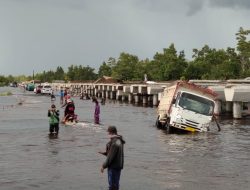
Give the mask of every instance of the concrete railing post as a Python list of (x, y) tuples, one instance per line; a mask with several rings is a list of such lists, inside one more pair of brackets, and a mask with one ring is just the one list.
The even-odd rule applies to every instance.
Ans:
[(112, 90), (110, 93), (110, 99), (113, 100), (114, 98), (114, 92)]
[(242, 118), (242, 102), (233, 102), (233, 118), (238, 119)]
[(135, 104), (138, 104), (139, 102), (139, 97), (137, 93), (136, 95), (134, 95)]
[(158, 94), (154, 94), (153, 97), (153, 106), (157, 106), (158, 104)]
[(109, 91), (107, 89), (106, 94), (106, 99), (107, 99), (111, 98), (109, 96)]
[(147, 96), (148, 95), (143, 95), (142, 97), (142, 101), (143, 105), (146, 105), (148, 103), (147, 99), (148, 101)]
[(122, 101), (124, 101), (126, 100), (126, 96), (124, 95), (122, 95), (122, 99), (121, 97)]
[(226, 111), (227, 112), (232, 112), (233, 105), (232, 102), (227, 101), (226, 104), (226, 109), (225, 107)]
[(133, 96), (134, 95), (130, 94), (129, 93), (128, 98), (129, 103), (131, 103), (133, 100)]

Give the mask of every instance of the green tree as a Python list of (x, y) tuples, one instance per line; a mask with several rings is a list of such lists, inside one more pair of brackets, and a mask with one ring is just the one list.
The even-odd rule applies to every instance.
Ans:
[(112, 77), (113, 77), (120, 80), (132, 80), (134, 78), (135, 70), (136, 65), (138, 61), (139, 61), (137, 56), (128, 54), (129, 53), (121, 53), (117, 62), (115, 66), (113, 66), (112, 71)]
[(57, 80), (64, 80), (64, 79), (65, 75), (64, 77), (65, 73), (62, 67), (60, 66), (58, 66), (55, 72), (55, 74), (54, 79)]
[[(43, 73), (38, 73), (35, 75), (35, 79), (38, 80), (40, 80), (42, 82), (53, 82), (51, 81), (55, 80), (55, 75), (54, 71), (50, 71), (52, 70), (48, 71), (43, 71)], [(32, 77), (28, 77), (28, 80), (32, 80)]]
[(164, 48), (162, 53), (156, 53), (151, 64), (148, 66), (152, 69), (150, 75), (156, 80), (174, 80), (179, 79), (183, 76), (185, 68), (187, 65), (187, 61), (186, 63), (184, 51), (181, 51), (178, 56), (177, 53), (173, 43), (168, 48)]
[(90, 80), (94, 80), (98, 77), (97, 76), (94, 72), (94, 69), (88, 66), (84, 67), (82, 65), (78, 66), (70, 65), (72, 66), (68, 67), (67, 78), (68, 80), (73, 81), (79, 81)]
[(0, 75), (0, 86), (6, 86), (8, 83), (6, 77), (2, 75)]
[(205, 73), (202, 61), (191, 61), (190, 63), (189, 61), (187, 68), (186, 68), (184, 73), (184, 77), (186, 80), (195, 79), (201, 79), (202, 77), (202, 73)]
[(69, 81), (73, 81), (77, 79), (75, 78), (77, 67), (73, 65), (72, 65), (68, 67), (67, 76), (67, 77)]
[(133, 80), (139, 81), (143, 81), (144, 79), (144, 75), (147, 74), (147, 79), (149, 80), (153, 79), (152, 78), (150, 74), (149, 66), (150, 62), (149, 59), (145, 59), (145, 60), (138, 61), (136, 64), (136, 67), (135, 68)]
[(237, 43), (237, 49), (239, 53), (240, 62), (242, 71), (242, 76), (247, 76), (245, 75), (250, 74), (250, 41), (246, 39), (250, 33), (250, 30), (244, 30), (241, 26), (239, 30), (236, 34), (236, 38), (238, 42)]
[(93, 80), (97, 79), (97, 75), (94, 71), (95, 69), (88, 66), (84, 67), (80, 66), (80, 78), (79, 76), (78, 80)]
[(106, 65), (106, 62), (103, 62), (101, 66), (99, 68), (98, 75), (99, 77), (106, 76), (111, 76), (112, 70), (111, 65), (110, 67), (107, 63)]
[(240, 70), (238, 66), (239, 62), (238, 56), (233, 48), (227, 48), (227, 50), (220, 49), (218, 50), (209, 48), (209, 47), (210, 46), (206, 45), (200, 50), (194, 49), (193, 52), (194, 52), (193, 56), (194, 60), (189, 63), (188, 66), (185, 71), (185, 78), (188, 79), (225, 79), (234, 78), (239, 76)]

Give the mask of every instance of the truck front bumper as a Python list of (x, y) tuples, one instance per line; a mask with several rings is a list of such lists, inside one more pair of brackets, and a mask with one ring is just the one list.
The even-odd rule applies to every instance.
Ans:
[(173, 127), (186, 131), (193, 132), (198, 132), (207, 131), (202, 128), (200, 128), (196, 127), (181, 123), (178, 123), (174, 122), (172, 126)]

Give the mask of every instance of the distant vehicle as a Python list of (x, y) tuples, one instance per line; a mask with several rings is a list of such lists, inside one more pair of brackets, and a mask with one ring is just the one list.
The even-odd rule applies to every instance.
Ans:
[(195, 132), (199, 132), (208, 131), (213, 117), (215, 103), (214, 98), (215, 100), (216, 95), (213, 91), (187, 82), (180, 81), (176, 83), (169, 86), (164, 89), (163, 95), (160, 101), (158, 108), (158, 116), (156, 124), (158, 128), (174, 129), (178, 129), (184, 131)]
[(34, 91), (35, 85), (32, 83), (28, 83), (26, 86), (26, 90), (29, 91)]
[(43, 87), (42, 85), (39, 85), (35, 87), (34, 92), (34, 93), (38, 94), (42, 92), (41, 91)]
[(44, 86), (43, 86), (41, 90), (41, 94), (47, 94), (51, 95), (52, 93), (52, 87), (50, 85), (46, 85)]
[(11, 87), (17, 87), (18, 86), (17, 82), (13, 82), (8, 85)]

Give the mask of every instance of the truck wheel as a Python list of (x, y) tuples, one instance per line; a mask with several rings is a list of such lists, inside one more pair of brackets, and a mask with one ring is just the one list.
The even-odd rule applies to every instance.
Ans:
[(167, 131), (169, 134), (173, 133), (173, 129), (174, 131), (173, 127), (169, 126), (167, 127)]
[(159, 121), (159, 117), (158, 115), (156, 122), (156, 124), (155, 124), (157, 128), (162, 129), (166, 129), (166, 123), (162, 123)]
[(170, 126), (170, 118), (167, 118), (166, 124), (166, 128), (168, 133), (172, 133), (173, 128)]
[(155, 124), (155, 125), (157, 128), (161, 128), (161, 124), (158, 119), (158, 117)]
[(166, 127), (166, 123), (161, 123), (161, 129), (166, 130), (167, 128)]
[(155, 126), (160, 129), (162, 128), (162, 125), (160, 121), (159, 120), (159, 116), (158, 116), (156, 121)]

